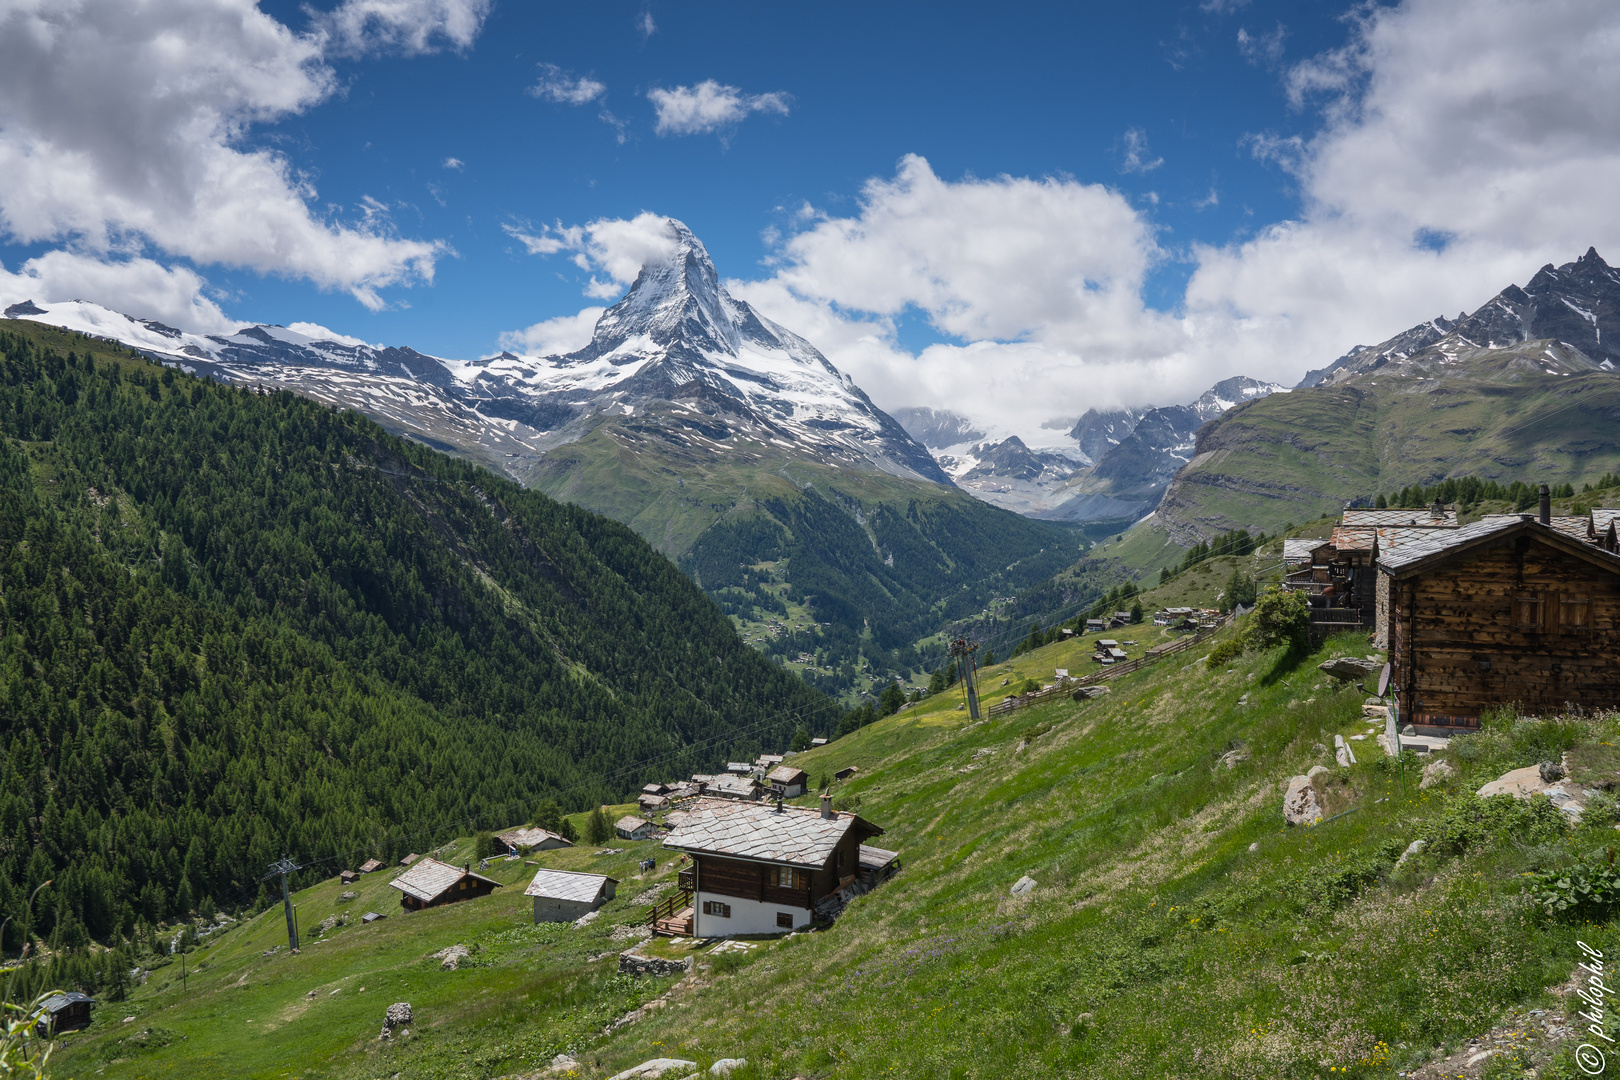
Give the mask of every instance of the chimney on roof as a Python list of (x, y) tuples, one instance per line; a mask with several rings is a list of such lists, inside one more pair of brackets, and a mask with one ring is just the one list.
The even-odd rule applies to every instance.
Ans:
[(825, 819), (834, 819), (836, 816), (832, 805), (833, 801), (832, 796), (828, 793), (821, 794), (821, 816)]
[(784, 813), (784, 804), (782, 795), (778, 794), (776, 797), (774, 811), (776, 813)]
[(1539, 522), (1544, 525), (1550, 525), (1551, 507), (1550, 491), (1548, 485), (1544, 483), (1539, 487)]
[(470, 863), (464, 865), (464, 873), (469, 874), (471, 873), (470, 868)]

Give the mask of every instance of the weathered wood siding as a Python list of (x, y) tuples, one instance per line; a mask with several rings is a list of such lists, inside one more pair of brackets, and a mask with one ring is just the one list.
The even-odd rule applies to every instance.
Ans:
[(1620, 702), (1620, 575), (1526, 535), (1461, 555), (1429, 571), (1390, 583), (1388, 617), (1392, 672), (1398, 682), (1403, 720), (1421, 724), (1464, 726), (1490, 708), (1514, 702), (1531, 713), (1558, 710), (1569, 704), (1609, 707)]
[(840, 884), (855, 874), (858, 867), (861, 838), (855, 829), (851, 829), (840, 841), (825, 866), (815, 874), (811, 887), (812, 898), (817, 902), (839, 888)]
[(701, 892), (803, 908), (812, 907), (811, 892), (812, 873), (804, 869), (795, 869), (795, 888), (781, 888), (777, 883), (778, 867), (774, 865), (700, 855), (696, 857), (698, 867), (697, 887)]

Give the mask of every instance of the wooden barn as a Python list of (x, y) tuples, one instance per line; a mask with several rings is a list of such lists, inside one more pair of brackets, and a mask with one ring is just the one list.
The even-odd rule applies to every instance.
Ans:
[(1494, 516), (1458, 529), (1434, 530), (1427, 536), (1404, 543), (1378, 560), (1390, 596), (1385, 635), (1389, 643), (1391, 693), (1402, 723), (1447, 731), (1477, 728), (1481, 712), (1511, 702), (1530, 713), (1554, 712), (1568, 706), (1611, 707), (1620, 701), (1620, 558), (1544, 520), (1528, 515)]
[(402, 892), (401, 905), (408, 912), (476, 898), (487, 895), (495, 888), (500, 887), (500, 883), (471, 871), (470, 866), (459, 867), (431, 858), (423, 858), (388, 884)]
[(571, 842), (558, 834), (538, 827), (517, 827), (493, 835), (497, 854), (506, 854), (515, 853), (522, 849), (533, 851), (551, 850), (573, 846)]
[(54, 994), (41, 1003), (40, 1010), (35, 1019), (36, 1030), (47, 1037), (88, 1027), (91, 1022), (91, 1011), (96, 1002), (86, 994), (75, 991)]
[(859, 875), (868, 870), (879, 875), (894, 863), (896, 853), (871, 849), (863, 855), (863, 840), (882, 834), (884, 830), (852, 813), (833, 811), (831, 797), (823, 796), (820, 808), (702, 799), (663, 846), (687, 852), (695, 865), (681, 873), (682, 894), (668, 898), (651, 914), (655, 931), (706, 937), (785, 933), (808, 926), (820, 911), (836, 910), (852, 891), (865, 891)]

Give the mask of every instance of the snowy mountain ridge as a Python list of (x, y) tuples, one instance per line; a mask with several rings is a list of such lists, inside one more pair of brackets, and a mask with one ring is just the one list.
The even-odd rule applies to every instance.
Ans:
[(706, 249), (684, 224), (669, 218), (673, 253), (648, 263), (623, 298), (600, 317), (591, 342), (574, 353), (541, 357), (504, 353), (486, 360), (457, 361), (351, 339), (317, 338), (283, 326), (253, 325), (229, 335), (201, 335), (130, 317), (84, 300), (41, 306), (27, 300), (8, 306), (3, 313), (122, 342), (189, 370), (236, 382), (290, 389), (332, 404), (364, 411), (391, 429), (467, 455), (524, 479), (547, 451), (584, 437), (600, 418), (660, 412), (667, 437), (719, 452), (738, 441), (771, 446), (845, 467), (868, 467), (893, 476), (950, 484), (929, 453), (809, 343), (725, 293)]

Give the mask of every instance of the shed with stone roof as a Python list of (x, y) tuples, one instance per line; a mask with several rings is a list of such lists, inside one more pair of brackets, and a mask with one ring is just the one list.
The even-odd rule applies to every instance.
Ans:
[(551, 850), (573, 846), (571, 842), (559, 834), (539, 827), (519, 827), (494, 834), (495, 846), (498, 853), (515, 853), (522, 849), (533, 851)]
[(551, 869), (539, 869), (524, 894), (534, 899), (534, 922), (571, 922), (600, 907), (615, 896), (617, 880), (603, 875)]
[(687, 932), (700, 937), (779, 933), (808, 926), (820, 908), (839, 903), (841, 895), (856, 887), (863, 841), (882, 834), (884, 830), (853, 813), (833, 811), (830, 797), (824, 795), (819, 808), (702, 798), (663, 846), (686, 852), (691, 857), (692, 923)]
[(1496, 515), (1454, 530), (1431, 530), (1380, 556), (1379, 573), (1387, 580), (1390, 600), (1384, 635), (1389, 642), (1391, 690), (1402, 724), (1413, 723), (1420, 729), (1459, 730), (1477, 728), (1482, 711), (1512, 703), (1531, 713), (1559, 711), (1570, 705), (1611, 708), (1620, 698), (1620, 558), (1559, 528), (1545, 515)]
[(390, 886), (402, 891), (401, 906), (408, 912), (471, 899), (487, 895), (495, 888), (500, 887), (500, 883), (470, 870), (470, 865), (459, 867), (430, 857), (420, 859), (402, 874), (391, 881)]

